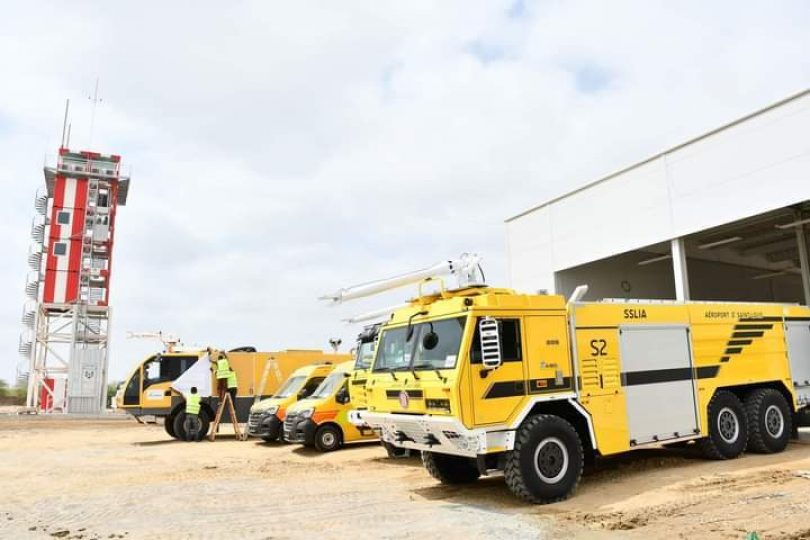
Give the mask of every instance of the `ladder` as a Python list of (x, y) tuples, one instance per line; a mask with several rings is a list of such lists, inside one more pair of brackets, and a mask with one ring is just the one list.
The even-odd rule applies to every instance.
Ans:
[(243, 434), (237, 418), (233, 402), (230, 393), (225, 392), (219, 404), (211, 430), (209, 437), (209, 441), (215, 441), (226, 405), (227, 405), (231, 420), (233, 425), (237, 440), (241, 441), (247, 439), (246, 434)]

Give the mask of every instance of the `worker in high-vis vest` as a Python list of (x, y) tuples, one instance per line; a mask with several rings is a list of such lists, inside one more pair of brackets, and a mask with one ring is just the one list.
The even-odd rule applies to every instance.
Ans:
[(217, 380), (218, 394), (220, 399), (223, 397), (227, 387), (227, 381), (231, 371), (229, 361), (224, 352), (220, 352), (217, 358), (215, 375)]
[(190, 388), (190, 393), (184, 394), (185, 402), (185, 418), (184, 425), (187, 441), (198, 441), (201, 439), (200, 435), (201, 423), (199, 417), (201, 406), (201, 397), (198, 393), (196, 386)]
[(238, 382), (236, 373), (233, 369), (229, 369), (229, 374), (227, 378), (227, 384), (228, 392), (234, 404), (237, 396), (238, 386)]

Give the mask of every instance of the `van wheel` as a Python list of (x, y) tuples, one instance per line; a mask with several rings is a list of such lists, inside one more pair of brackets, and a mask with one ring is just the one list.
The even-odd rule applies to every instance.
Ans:
[(335, 450), (341, 446), (342, 442), (342, 433), (336, 426), (327, 424), (318, 428), (315, 434), (315, 447), (322, 452), (329, 452)]
[(584, 453), (581, 440), (573, 426), (562, 418), (552, 415), (537, 415), (528, 419), (517, 432), (514, 449), (507, 453), (504, 475), (509, 489), (518, 497), (528, 502), (544, 504), (560, 501), (569, 497), (577, 487), (583, 471)]
[(422, 458), (423, 464), (432, 477), (444, 484), (462, 484), (474, 482), (479, 478), (480, 473), (476, 465), (471, 458), (457, 456), (432, 452), (422, 451)]
[(752, 451), (759, 453), (775, 453), (783, 451), (787, 446), (793, 430), (792, 425), (792, 415), (787, 402), (782, 394), (777, 390), (765, 388), (754, 390), (746, 396), (745, 403), (749, 433), (748, 446)]
[(164, 428), (166, 432), (169, 436), (173, 438), (177, 438), (177, 437), (174, 431), (174, 424), (175, 416), (170, 415), (163, 417), (164, 423)]
[(748, 425), (745, 407), (736, 395), (728, 391), (721, 390), (716, 392), (710, 401), (708, 407), (709, 436), (700, 440), (699, 444), (704, 455), (710, 459), (720, 460), (736, 458), (744, 452), (748, 439)]

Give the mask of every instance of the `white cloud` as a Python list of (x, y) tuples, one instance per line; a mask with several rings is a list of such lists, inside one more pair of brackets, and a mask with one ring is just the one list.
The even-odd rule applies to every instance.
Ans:
[(0, 312), (0, 341), (7, 351), (0, 378), (13, 375), (33, 192), (41, 183), (41, 158), (58, 147), (64, 97), (72, 97), (73, 147), (89, 144), (90, 95), (97, 75), (102, 79), (92, 149), (122, 154), (133, 175), (129, 204), (119, 212), (112, 297), (115, 312), (111, 372), (117, 378), (155, 344), (123, 340), (125, 330), (163, 329), (176, 332), (188, 341), (226, 346), (253, 344), (263, 347), (325, 347), (328, 336), (341, 335), (347, 343), (356, 329), (340, 324), (339, 317), (394, 303), (409, 290), (335, 309), (322, 308), (314, 298), (327, 290), (421, 266), (466, 250), (482, 251), (491, 283), (505, 282), (503, 219), (560, 192), (802, 89), (810, 84), (810, 9), (805, 2), (780, 2), (763, 7), (735, 2), (601, 2), (546, 2), (342, 2), (338, 4), (242, 2), (228, 4), (119, 2), (100, 9), (97, 3), (16, 5), (0, 23), (0, 181), (5, 193), (7, 217), (1, 226), (6, 256), (0, 279), (6, 301)]

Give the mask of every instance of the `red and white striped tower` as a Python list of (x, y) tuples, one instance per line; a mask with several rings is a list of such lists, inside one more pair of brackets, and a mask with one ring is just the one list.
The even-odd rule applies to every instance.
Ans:
[(23, 322), (31, 329), (21, 338), (20, 352), (29, 356), (30, 364), (27, 405), (38, 410), (91, 414), (100, 413), (105, 408), (110, 318), (109, 297), (117, 206), (126, 204), (130, 178), (120, 175), (120, 156), (85, 151), (73, 152), (61, 147), (55, 165), (44, 167), (47, 193), (37, 197), (36, 207), (42, 217), (34, 222), (32, 233), (35, 243), (29, 255), (29, 263), (34, 271), (25, 287), (31, 300), (23, 313)]

